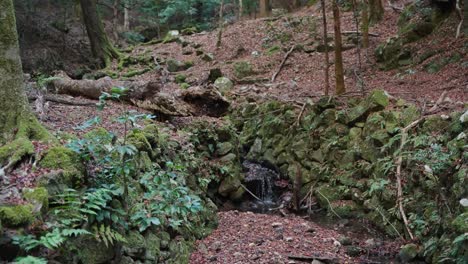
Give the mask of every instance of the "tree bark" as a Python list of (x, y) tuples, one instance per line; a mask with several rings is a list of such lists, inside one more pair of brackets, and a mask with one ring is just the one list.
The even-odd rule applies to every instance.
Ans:
[(221, 47), (222, 43), (223, 24), (223, 16), (224, 4), (224, 0), (221, 0), (219, 12), (219, 29), (217, 39), (216, 48), (218, 49)]
[(114, 48), (106, 34), (104, 30), (104, 27), (102, 22), (97, 11), (96, 0), (80, 0), (80, 2), (83, 14), (83, 17), (87, 32), (91, 45), (91, 49), (99, 67), (105, 67), (109, 65), (112, 59), (119, 58), (119, 52)]
[(123, 25), (124, 31), (129, 31), (130, 27), (129, 14), (129, 9), (126, 2), (125, 4), (124, 2), (124, 27)]
[(383, 5), (382, 0), (369, 0), (369, 19), (370, 23), (374, 23), (378, 22), (382, 20), (384, 15), (384, 9)]
[(324, 54), (325, 60), (324, 70), (325, 80), (325, 95), (329, 95), (329, 86), (330, 88), (329, 79), (329, 68), (330, 64), (329, 60), (328, 43), (327, 23), (326, 14), (326, 9), (325, 0), (321, 0), (322, 9), (323, 27), (323, 35), (325, 50)]
[(361, 17), (362, 15), (362, 22), (361, 29), (363, 37), (363, 42), (362, 44), (364, 49), (367, 49), (369, 46), (369, 7), (368, 0), (363, 0), (362, 12)]
[(17, 162), (21, 160), (24, 155), (33, 154), (34, 147), (29, 139), (40, 140), (50, 139), (48, 132), (38, 123), (29, 106), (25, 92), (24, 87), (22, 67), (19, 51), (18, 35), (17, 35), (15, 14), (12, 0), (0, 0), (0, 167), (3, 166), (0, 171), (6, 170), (12, 167)]
[(243, 9), (243, 0), (238, 0), (238, 19), (240, 20), (242, 18), (244, 10)]
[(464, 14), (463, 27), (463, 31), (466, 37), (467, 35), (468, 37), (468, 0), (464, 0), (464, 12), (463, 10)]
[(269, 13), (269, 1), (267, 0), (259, 0), (260, 2), (259, 9), (260, 13), (260, 17), (267, 17)]
[(332, 0), (332, 5), (334, 21), (334, 26), (335, 48), (335, 68), (336, 90), (336, 94), (339, 95), (345, 93), (344, 76), (343, 64), (342, 51), (342, 39), (341, 32), (340, 17), (340, 13), (338, 5), (336, 0)]

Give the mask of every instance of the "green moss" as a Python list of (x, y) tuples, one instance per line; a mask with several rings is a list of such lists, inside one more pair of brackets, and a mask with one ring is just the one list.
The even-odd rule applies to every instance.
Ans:
[(190, 84), (186, 83), (182, 83), (179, 85), (180, 89), (186, 90), (186, 89), (190, 88)]
[(452, 225), (453, 229), (457, 232), (461, 234), (463, 233), (467, 233), (468, 231), (468, 212), (465, 212), (461, 214), (452, 221)]
[(145, 135), (143, 131), (137, 130), (131, 131), (127, 138), (128, 142), (133, 145), (140, 151), (147, 151), (145, 152), (150, 153), (153, 151), (151, 143), (148, 140)]
[(331, 206), (335, 212), (337, 214), (341, 217), (347, 218), (356, 216), (362, 214), (362, 212), (356, 202), (349, 200), (341, 200), (337, 201), (331, 202)]
[(144, 68), (144, 69), (137, 70), (133, 70), (126, 73), (122, 75), (123, 77), (130, 78), (136, 76), (141, 75), (150, 71), (152, 69), (148, 68)]
[(146, 253), (145, 258), (148, 260), (152, 261), (156, 261), (159, 259), (161, 243), (161, 240), (156, 234), (152, 233), (148, 233), (145, 237), (145, 242), (147, 246), (146, 249)]
[(343, 193), (338, 187), (332, 186), (328, 184), (325, 184), (320, 186), (315, 190), (315, 197), (317, 198), (319, 205), (323, 208), (329, 208), (329, 203), (345, 198)]
[(37, 187), (39, 188), (31, 189), (24, 189), (23, 192), (23, 196), (26, 200), (32, 204), (36, 204), (41, 205), (41, 211), (45, 213), (48, 209), (49, 203), (49, 195), (47, 189), (43, 187)]
[(82, 263), (91, 263), (96, 264), (107, 263), (114, 258), (114, 247), (107, 247), (104, 243), (96, 241), (96, 239), (84, 236), (81, 236), (71, 242), (77, 250), (77, 252), (74, 257), (78, 259)]
[(45, 154), (40, 163), (39, 163), (41, 167), (50, 169), (55, 170), (62, 170), (63, 182), (69, 186), (77, 186), (82, 183), (84, 172), (84, 168), (77, 154), (71, 150), (67, 148), (60, 146), (50, 148)]
[(182, 74), (177, 74), (175, 77), (175, 82), (179, 84), (184, 83), (185, 83), (186, 79), (186, 75)]
[(240, 62), (236, 62), (233, 67), (234, 67), (234, 73), (237, 78), (241, 79), (249, 76), (253, 74), (253, 71), (252, 66), (249, 62), (245, 61), (238, 61)]
[(125, 238), (127, 242), (123, 245), (122, 250), (124, 254), (132, 257), (141, 257), (144, 253), (146, 247), (146, 243), (145, 239), (139, 232), (135, 231), (130, 231), (125, 237)]
[(33, 221), (34, 218), (33, 213), (33, 206), (28, 204), (27, 205), (5, 206), (0, 206), (0, 220), (5, 226), (10, 227), (16, 227), (20, 226), (25, 225)]
[(21, 137), (13, 141), (0, 148), (0, 164), (11, 163), (13, 164), (21, 160), (25, 156), (34, 154), (34, 147), (32, 143), (28, 138)]

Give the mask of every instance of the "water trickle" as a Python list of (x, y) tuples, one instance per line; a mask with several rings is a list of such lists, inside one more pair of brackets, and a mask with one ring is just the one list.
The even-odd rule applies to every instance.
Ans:
[(242, 164), (247, 171), (244, 179), (246, 183), (250, 183), (249, 186), (253, 189), (249, 191), (252, 191), (262, 201), (257, 201), (261, 203), (256, 205), (263, 211), (267, 210), (276, 206), (276, 198), (273, 189), (275, 180), (280, 179), (280, 175), (275, 171), (268, 168), (260, 164), (245, 160)]

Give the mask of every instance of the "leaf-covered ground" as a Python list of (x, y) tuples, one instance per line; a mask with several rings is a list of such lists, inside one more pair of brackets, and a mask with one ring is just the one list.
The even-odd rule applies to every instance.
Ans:
[[(386, 242), (380, 237), (371, 238), (370, 235), (360, 230), (352, 230), (351, 223), (335, 220), (326, 227), (300, 217), (292, 215), (284, 217), (278, 215), (256, 214), (249, 212), (234, 211), (219, 212), (219, 227), (210, 236), (196, 243), (196, 250), (191, 256), (191, 263), (195, 264), (212, 263), (262, 263), (266, 264), (281, 263), (309, 263), (313, 260), (302, 261), (291, 259), (291, 257), (305, 257), (321, 259), (325, 262), (330, 261), (337, 263), (367, 263), (375, 261), (382, 263), (390, 263), (398, 250), (398, 242)], [(350, 257), (354, 253), (359, 256)]]

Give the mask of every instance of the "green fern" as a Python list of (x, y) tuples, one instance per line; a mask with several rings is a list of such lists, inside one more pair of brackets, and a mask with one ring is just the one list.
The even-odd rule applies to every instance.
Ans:
[(27, 256), (25, 257), (20, 257), (15, 260), (14, 263), (19, 264), (47, 264), (47, 262), (45, 259), (32, 256)]
[(124, 237), (119, 233), (111, 229), (110, 226), (106, 226), (102, 224), (102, 225), (98, 226), (94, 225), (92, 228), (94, 233), (94, 235), (97, 241), (102, 242), (107, 246), (105, 247), (109, 247), (109, 245), (114, 245), (114, 242), (120, 242), (125, 243), (126, 241)]

